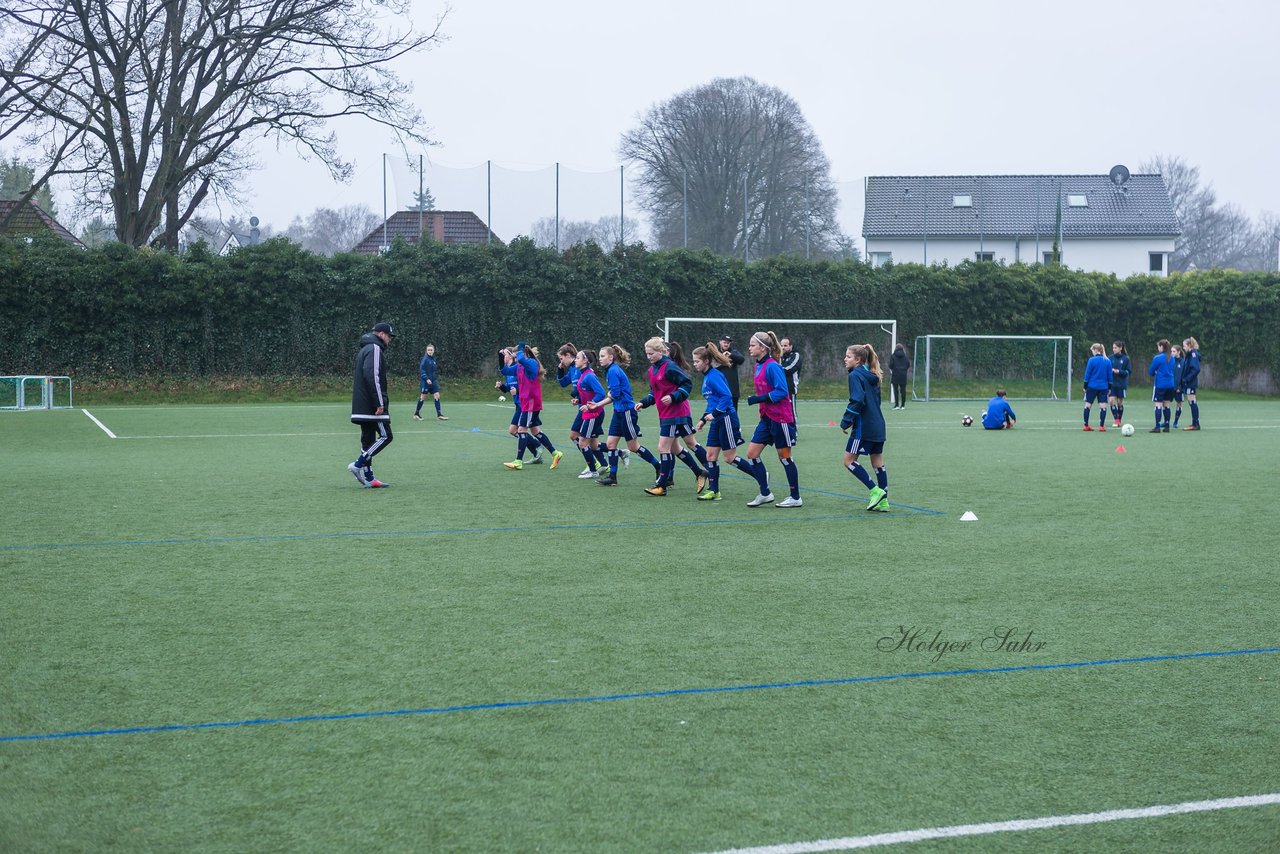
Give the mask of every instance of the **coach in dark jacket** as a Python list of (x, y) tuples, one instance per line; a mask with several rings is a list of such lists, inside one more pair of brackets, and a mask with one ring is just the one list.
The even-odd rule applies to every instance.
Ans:
[(889, 360), (889, 367), (894, 399), (894, 409), (905, 409), (906, 395), (906, 385), (911, 367), (911, 361), (905, 351), (905, 346), (898, 342)]
[(735, 410), (739, 410), (739, 366), (745, 362), (745, 358), (741, 352), (733, 348), (730, 336), (726, 334), (720, 337), (719, 342), (721, 351), (730, 358), (731, 362), (728, 366), (717, 366), (717, 370), (723, 374), (728, 385), (733, 401)]
[(351, 421), (361, 427), (361, 455), (347, 467), (363, 487), (381, 488), (387, 485), (375, 479), (371, 466), (371, 459), (390, 444), (393, 438), (390, 419), (386, 364), (384, 350), (394, 337), (394, 331), (389, 323), (382, 322), (375, 325), (372, 331), (361, 336), (355, 362), (353, 387)]

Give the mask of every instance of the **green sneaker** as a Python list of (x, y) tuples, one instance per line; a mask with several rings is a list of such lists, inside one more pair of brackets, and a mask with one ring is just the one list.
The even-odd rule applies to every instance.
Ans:
[(549, 468), (553, 470), (557, 468), (564, 455), (564, 452), (560, 450), (556, 450), (552, 455), (552, 460)]
[(869, 509), (873, 511), (882, 512), (890, 512), (890, 505), (886, 494), (875, 506)]
[(697, 500), (704, 501), (720, 501), (722, 497), (720, 493), (707, 489), (697, 496)]
[(519, 459), (508, 462), (504, 462), (503, 465), (509, 469), (514, 470), (522, 470), (524, 464), (522, 460)]
[(877, 486), (872, 488), (869, 494), (869, 500), (866, 508), (869, 512), (877, 508), (876, 507), (886, 495), (886, 491)]

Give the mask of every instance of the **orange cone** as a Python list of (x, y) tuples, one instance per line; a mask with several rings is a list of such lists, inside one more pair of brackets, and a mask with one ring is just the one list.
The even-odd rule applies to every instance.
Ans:
[(1122, 445), (1118, 445), (1116, 449), (1117, 454), (1118, 453), (1125, 453), (1127, 452), (1126, 448)]

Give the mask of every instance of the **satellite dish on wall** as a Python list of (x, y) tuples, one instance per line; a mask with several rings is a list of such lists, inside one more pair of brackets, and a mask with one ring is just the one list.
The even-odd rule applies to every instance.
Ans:
[(1115, 165), (1109, 172), (1109, 177), (1113, 184), (1119, 187), (1123, 186), (1130, 178), (1130, 171), (1123, 165)]

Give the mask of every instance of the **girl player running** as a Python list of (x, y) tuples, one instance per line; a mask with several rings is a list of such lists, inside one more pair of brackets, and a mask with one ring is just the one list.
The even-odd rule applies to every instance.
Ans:
[(616, 486), (620, 455), (618, 447), (620, 441), (625, 441), (627, 448), (655, 467), (655, 478), (658, 473), (658, 461), (647, 448), (640, 445), (638, 440), (641, 434), (629, 379), (624, 369), (630, 362), (630, 354), (618, 344), (602, 346), (598, 356), (599, 364), (606, 369), (606, 393), (604, 397), (592, 401), (586, 406), (601, 410), (611, 402), (614, 408), (606, 442), (608, 452), (609, 472), (598, 477), (597, 484), (604, 486)]
[(607, 460), (599, 445), (599, 438), (603, 432), (603, 410), (588, 406), (593, 400), (605, 398), (605, 391), (595, 374), (593, 368), (596, 361), (595, 353), (584, 349), (575, 354), (575, 366), (578, 376), (575, 382), (574, 398), (579, 404), (578, 412), (577, 443), (588, 466), (579, 476), (580, 480), (592, 478), (607, 470)]
[(786, 475), (791, 495), (778, 503), (777, 507), (799, 507), (804, 505), (799, 493), (798, 471), (791, 455), (796, 439), (796, 426), (785, 373), (777, 359), (782, 351), (775, 333), (762, 331), (752, 334), (747, 350), (756, 361), (754, 376), (755, 394), (748, 398), (748, 405), (759, 405), (760, 419), (747, 450), (747, 463), (760, 488), (760, 493), (747, 504), (752, 508), (774, 501), (774, 496), (770, 490), (767, 471), (759, 458), (765, 445), (774, 445)]
[(537, 349), (527, 346), (524, 341), (519, 341), (513, 354), (518, 368), (517, 379), (521, 408), (520, 419), (517, 427), (519, 443), (516, 460), (504, 463), (508, 469), (519, 470), (523, 469), (523, 457), (525, 450), (535, 448), (540, 444), (552, 453), (551, 470), (557, 467), (564, 454), (556, 449), (547, 436), (541, 430), (542, 388), (543, 369), (537, 358)]
[(708, 480), (707, 489), (697, 496), (700, 501), (721, 501), (719, 457), (723, 449), (725, 461), (751, 474), (751, 469), (737, 455), (737, 449), (743, 442), (740, 432), (739, 418), (733, 403), (732, 394), (724, 374), (716, 368), (731, 366), (731, 359), (711, 341), (693, 351), (694, 367), (704, 375), (702, 393), (707, 402), (706, 410), (696, 425), (696, 430), (709, 425), (706, 445)]
[[(692, 391), (692, 383), (687, 374), (688, 366), (679, 364), (672, 358), (670, 346), (660, 338), (654, 337), (644, 343), (646, 357), (651, 365), (647, 375), (652, 391), (636, 404), (638, 410), (653, 405), (657, 406), (660, 422), (660, 436), (659, 440), (660, 468), (657, 483), (644, 491), (651, 496), (665, 496), (668, 488), (672, 483), (677, 440), (690, 440), (697, 448), (688, 398)], [(695, 473), (697, 480), (695, 495), (700, 494), (707, 485), (706, 472), (685, 452), (681, 452), (681, 458)]]
[[(869, 344), (856, 344), (848, 346), (844, 358), (844, 364), (849, 373), (849, 402), (840, 424), (841, 430), (850, 434), (844, 456), (844, 467), (870, 489), (868, 511), (889, 512), (887, 471), (884, 465), (883, 448), (886, 437), (885, 423), (881, 410), (881, 383), (883, 376), (875, 349)], [(859, 455), (868, 455), (877, 477), (874, 483), (868, 473), (858, 462)]]

